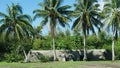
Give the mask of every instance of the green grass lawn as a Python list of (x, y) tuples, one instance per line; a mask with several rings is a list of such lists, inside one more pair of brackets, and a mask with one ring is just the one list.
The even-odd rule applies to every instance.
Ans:
[(87, 62), (82, 61), (79, 61), (75, 62), (54, 62), (40, 63), (12, 63), (0, 62), (0, 68), (94, 68), (92, 67), (97, 68), (110, 68), (108, 67), (113, 68), (120, 68), (120, 62), (118, 61), (114, 62), (108, 61), (85, 61)]

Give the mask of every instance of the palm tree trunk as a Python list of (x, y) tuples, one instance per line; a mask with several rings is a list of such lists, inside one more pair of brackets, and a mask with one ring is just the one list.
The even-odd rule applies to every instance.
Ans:
[(114, 48), (115, 44), (114, 46), (116, 34), (117, 31), (115, 27), (114, 26), (114, 30), (112, 42), (112, 61), (116, 60), (115, 59), (115, 55)]
[(50, 17), (50, 23), (51, 33), (53, 46), (53, 53), (54, 59), (52, 60), (56, 61), (57, 59), (56, 51), (55, 46), (55, 28), (54, 30), (55, 26), (55, 22), (56, 22), (54, 14), (53, 13)]
[(54, 29), (54, 25), (52, 24), (51, 26), (50, 24), (51, 30), (52, 41), (53, 49), (53, 56), (54, 58), (53, 59), (54, 61), (57, 60), (56, 52), (55, 45), (55, 38)]
[(114, 48), (114, 38), (112, 41), (112, 61), (116, 60), (115, 59), (115, 55)]
[(86, 61), (87, 60), (86, 49), (86, 36), (84, 34), (84, 54), (83, 61)]
[(27, 61), (28, 58), (25, 50), (23, 50), (24, 55), (25, 59), (24, 62), (28, 62)]
[(55, 45), (55, 39), (53, 38), (52, 42), (53, 40), (53, 49), (54, 61), (57, 60), (56, 52)]

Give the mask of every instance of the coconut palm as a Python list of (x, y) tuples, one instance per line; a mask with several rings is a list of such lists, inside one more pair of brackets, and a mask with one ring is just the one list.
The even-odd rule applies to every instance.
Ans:
[(75, 12), (76, 16), (75, 14), (76, 18), (76, 19), (73, 24), (72, 28), (73, 30), (73, 28), (82, 30), (84, 41), (83, 39), (84, 43), (84, 55), (83, 60), (87, 60), (86, 49), (86, 39), (87, 33), (88, 35), (90, 31), (93, 31), (91, 32), (95, 34), (95, 29), (94, 28), (100, 29), (100, 26), (102, 26), (102, 24), (99, 19), (100, 19), (100, 15), (98, 14), (99, 8), (98, 10), (99, 4), (95, 3), (98, 1), (94, 0), (77, 0), (77, 3), (75, 5)]
[(65, 23), (66, 25), (69, 20), (70, 20), (68, 16), (72, 11), (66, 10), (70, 8), (70, 6), (69, 5), (61, 6), (60, 6), (62, 2), (62, 0), (44, 0), (44, 2), (38, 4), (43, 8), (41, 9), (37, 9), (32, 12), (35, 14), (34, 19), (39, 18), (37, 17), (42, 17), (43, 19), (41, 22), (41, 24), (42, 26), (47, 25), (45, 24), (49, 22), (50, 29), (53, 43), (53, 47), (54, 59), (55, 61), (57, 59), (55, 51), (55, 29), (58, 22), (59, 22), (60, 25), (64, 27), (65, 27)]
[[(16, 41), (21, 42), (18, 44), (22, 44), (22, 40), (23, 41), (25, 37), (29, 37), (32, 36), (32, 35), (34, 31), (30, 23), (31, 21), (31, 17), (29, 15), (23, 14), (22, 9), (22, 7), (21, 6), (17, 4), (18, 5), (13, 4), (10, 6), (7, 5), (7, 13), (4, 13), (0, 12), (0, 17), (1, 17), (0, 21), (1, 25), (0, 28), (0, 32), (1, 36), (3, 34), (5, 34), (5, 39), (9, 38), (9, 37), (14, 39), (14, 41)], [(18, 50), (18, 48), (15, 49)]]
[(113, 32), (112, 43), (112, 61), (116, 60), (115, 59), (115, 55), (114, 48), (115, 39), (116, 41), (118, 37), (118, 32), (120, 28), (120, 9), (119, 11), (120, 5), (120, 0), (105, 0), (106, 4), (104, 6), (104, 10), (103, 11), (106, 15), (106, 19), (110, 20), (109, 21), (107, 24), (107, 29), (110, 29), (108, 30)]

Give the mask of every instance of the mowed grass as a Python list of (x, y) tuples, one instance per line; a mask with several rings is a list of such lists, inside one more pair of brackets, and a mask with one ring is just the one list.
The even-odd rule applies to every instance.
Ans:
[(54, 62), (40, 63), (12, 63), (0, 62), (0, 68), (108, 68), (106, 67), (111, 68), (120, 68), (120, 62), (118, 61), (113, 62), (111, 61), (80, 61), (74, 62), (70, 61), (72, 62)]
[(65, 68), (74, 67), (74, 64), (77, 63), (78, 66), (80, 63), (80, 62), (54, 62), (40, 63), (9, 63), (3, 62), (5, 63), (0, 63), (0, 68), (3, 68), (1, 67), (6, 68), (4, 67), (9, 68), (9, 67), (12, 68)]

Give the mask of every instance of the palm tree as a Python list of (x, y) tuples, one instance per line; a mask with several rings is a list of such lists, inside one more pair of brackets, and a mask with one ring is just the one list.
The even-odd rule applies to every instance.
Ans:
[(104, 10), (103, 11), (106, 15), (107, 18), (105, 18), (109, 20), (110, 21), (106, 24), (108, 24), (107, 27), (110, 31), (111, 29), (113, 33), (112, 42), (112, 61), (116, 60), (115, 59), (115, 55), (114, 48), (115, 39), (116, 41), (118, 37), (118, 33), (120, 26), (120, 12), (119, 7), (120, 9), (120, 3), (119, 5), (120, 1), (120, 0), (104, 0), (107, 1), (105, 5), (104, 6)]
[(72, 11), (66, 9), (69, 9), (71, 7), (68, 5), (64, 6), (60, 6), (62, 2), (62, 0), (43, 0), (45, 1), (39, 4), (42, 8), (43, 9), (37, 9), (32, 12), (35, 13), (34, 19), (39, 18), (37, 17), (42, 17), (43, 19), (41, 23), (42, 26), (47, 25), (45, 24), (49, 22), (49, 26), (50, 26), (51, 33), (53, 44), (53, 50), (54, 60), (56, 60), (57, 59), (55, 49), (55, 29), (58, 21), (60, 25), (64, 27), (65, 27), (65, 23), (66, 25), (69, 20), (70, 20), (68, 16)]
[[(0, 28), (0, 32), (1, 36), (3, 34), (5, 34), (5, 39), (9, 38), (11, 35), (15, 42), (17, 39), (17, 42), (21, 42), (19, 43), (22, 44), (22, 40), (23, 41), (25, 37), (29, 37), (33, 35), (34, 31), (30, 23), (31, 21), (31, 17), (29, 15), (23, 14), (22, 9), (23, 8), (19, 5), (18, 4), (16, 5), (12, 3), (12, 5), (10, 6), (7, 5), (7, 13), (6, 14), (1, 12), (0, 13), (0, 17), (1, 17), (0, 21), (1, 25)], [(19, 46), (16, 48), (15, 47), (17, 53), (20, 46), (21, 48), (21, 45)]]
[(98, 1), (94, 0), (77, 0), (77, 3), (73, 6), (75, 6), (75, 11), (76, 15), (74, 15), (78, 18), (74, 21), (72, 28), (73, 30), (73, 28), (77, 29), (81, 29), (82, 30), (84, 41), (83, 39), (84, 43), (84, 55), (83, 60), (87, 60), (86, 49), (86, 39), (87, 33), (88, 35), (90, 31), (93, 31), (91, 32), (95, 34), (95, 32), (94, 28), (100, 29), (100, 26), (102, 26), (102, 24), (99, 19), (100, 17), (100, 16), (98, 13), (99, 8), (98, 10), (99, 4), (95, 3)]

